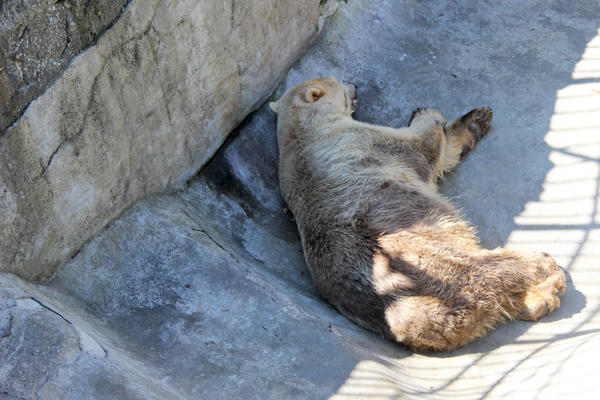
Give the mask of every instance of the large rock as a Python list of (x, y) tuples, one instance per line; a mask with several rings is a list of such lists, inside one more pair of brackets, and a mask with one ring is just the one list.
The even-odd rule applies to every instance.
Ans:
[(256, 2), (132, 1), (117, 23), (99, 39), (97, 44), (75, 59), (59, 80), (29, 106), (28, 110), (0, 139), (0, 271), (10, 271), (30, 279), (45, 279), (100, 228), (136, 200), (151, 193), (178, 188), (210, 158), (233, 128), (271, 92), (281, 74), (318, 32), (320, 16), (318, 0), (306, 2), (273, 0)]

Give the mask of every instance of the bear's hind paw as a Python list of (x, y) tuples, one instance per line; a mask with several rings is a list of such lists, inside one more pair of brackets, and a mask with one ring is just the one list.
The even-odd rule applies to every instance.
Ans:
[(534, 321), (548, 314), (560, 305), (560, 296), (564, 293), (566, 285), (565, 277), (563, 271), (558, 271), (539, 284), (533, 286), (525, 292), (524, 303), (524, 308), (519, 311), (515, 318), (522, 320)]

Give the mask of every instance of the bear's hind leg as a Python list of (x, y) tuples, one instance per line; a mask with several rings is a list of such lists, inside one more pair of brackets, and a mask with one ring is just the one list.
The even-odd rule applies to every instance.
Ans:
[(484, 250), (467, 258), (469, 267), (465, 269), (463, 263), (447, 262), (442, 272), (438, 270), (439, 262), (429, 263), (426, 258), (420, 259), (423, 272), (413, 276), (417, 289), (413, 295), (402, 294), (386, 308), (385, 317), (394, 339), (404, 343), (413, 350), (422, 351), (426, 350), (447, 351), (463, 345), (483, 335), (497, 324), (507, 319), (535, 320), (547, 314), (560, 305), (559, 296), (566, 290), (564, 273), (550, 256), (544, 253), (523, 254), (504, 249), (490, 251)]
[(414, 351), (449, 351), (464, 345), (485, 334), (496, 324), (505, 320), (506, 316), (501, 310), (501, 301), (499, 297), (492, 308), (485, 305), (480, 309), (474, 304), (468, 304), (458, 308), (435, 296), (412, 296), (399, 299), (387, 308), (385, 314), (393, 339), (402, 343)]

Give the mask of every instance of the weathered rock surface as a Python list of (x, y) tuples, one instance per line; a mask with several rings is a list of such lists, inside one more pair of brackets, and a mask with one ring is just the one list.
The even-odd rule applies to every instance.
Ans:
[(124, 9), (129, 0), (94, 1), (90, 0), (68, 0), (64, 1), (52, 0), (5, 0), (0, 5), (0, 84), (0, 137), (4, 134), (5, 129), (19, 117), (31, 100), (40, 95), (55, 78), (62, 72), (73, 56), (90, 44), (113, 23)]
[(278, 192), (275, 117), (265, 105), (245, 121), (197, 177), (178, 193), (150, 197), (134, 205), (95, 237), (44, 286), (28, 284), (9, 274), (0, 274), (0, 361), (0, 399), (176, 398), (341, 399), (528, 399), (597, 398), (596, 361), (600, 352), (600, 332), (598, 192), (600, 185), (600, 148), (597, 116), (600, 111), (600, 79), (597, 52), (600, 39), (596, 17), (600, 12), (598, 2), (477, 2), (377, 2), (353, 0), (341, 8), (312, 48), (293, 67), (274, 97), (301, 80), (330, 73), (359, 85), (359, 120), (398, 126), (406, 124), (414, 107), (431, 104), (450, 118), (478, 105), (491, 105), (495, 112), (494, 126), (443, 187), (477, 227), (484, 244), (550, 252), (569, 273), (569, 284), (559, 309), (538, 323), (512, 322), (460, 350), (445, 354), (412, 354), (352, 325), (319, 298), (307, 274), (295, 228)]
[[(282, 72), (317, 33), (320, 17), (318, 0), (306, 2), (272, 0), (257, 2), (224, 1), (170, 2), (153, 0), (131, 2), (114, 26), (91, 48), (73, 60), (60, 79), (30, 105), (26, 113), (0, 139), (0, 271), (10, 271), (30, 279), (47, 278), (92, 235), (134, 201), (152, 193), (179, 188), (211, 157), (230, 131), (271, 92)], [(9, 2), (6, 7), (20, 8)]]
[[(69, 312), (65, 312), (37, 289), (10, 275), (0, 273), (0, 361), (0, 399), (157, 399), (178, 398), (177, 392), (158, 381), (154, 369), (150, 369), (125, 350), (115, 347), (115, 340), (104, 339), (98, 328), (90, 326), (81, 315), (75, 313), (76, 306), (70, 306)], [(1, 329), (3, 321), (7, 321), (5, 330)]]

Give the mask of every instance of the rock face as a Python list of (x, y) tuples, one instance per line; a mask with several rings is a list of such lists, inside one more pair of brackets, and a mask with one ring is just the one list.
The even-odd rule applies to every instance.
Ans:
[[(30, 279), (46, 279), (92, 235), (134, 201), (149, 194), (181, 187), (214, 153), (231, 130), (272, 91), (277, 80), (299, 53), (317, 35), (320, 17), (318, 0), (305, 2), (272, 0), (256, 2), (228, 1), (170, 2), (133, 0), (112, 28), (91, 48), (73, 60), (60, 79), (30, 105), (26, 112), (0, 139), (0, 271), (10, 271)], [(67, 20), (86, 8), (82, 2), (48, 5)], [(28, 12), (28, 8), (9, 2), (1, 6), (6, 9)], [(21, 41), (32, 31), (25, 29)], [(70, 4), (73, 15), (65, 7)]]
[(68, 0), (64, 1), (50, 0), (5, 0), (0, 5), (0, 69), (0, 136), (4, 133), (5, 129), (17, 119), (31, 100), (41, 94), (46, 87), (55, 79), (77, 53), (88, 46), (116, 20), (128, 2), (127, 0), (112, 0), (99, 2), (91, 0)]

